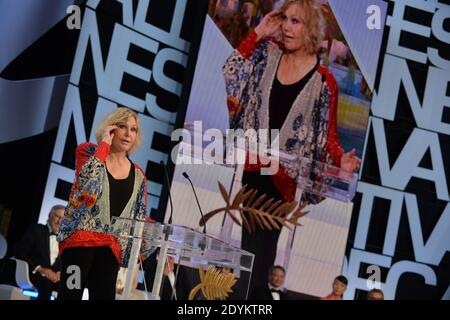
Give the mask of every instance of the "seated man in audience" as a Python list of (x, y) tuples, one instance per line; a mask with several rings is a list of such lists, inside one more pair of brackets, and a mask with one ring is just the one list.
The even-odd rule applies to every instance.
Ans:
[(65, 206), (61, 205), (56, 205), (51, 208), (46, 225), (36, 224), (30, 226), (20, 241), (16, 245), (14, 249), (14, 256), (19, 259), (26, 261), (29, 267), (29, 276), (32, 283), (38, 291), (38, 300), (49, 300), (51, 296), (52, 291), (57, 291), (58, 285), (60, 278), (60, 260), (58, 257), (58, 244), (56, 240), (56, 235), (59, 231), (61, 221), (64, 215)]
[(373, 289), (369, 291), (367, 295), (367, 300), (384, 300), (384, 294), (382, 290), (378, 289)]
[(268, 282), (264, 287), (255, 288), (251, 294), (250, 297), (251, 300), (289, 300), (289, 295), (281, 288), (283, 287), (286, 273), (284, 267), (277, 265), (274, 266), (269, 269)]

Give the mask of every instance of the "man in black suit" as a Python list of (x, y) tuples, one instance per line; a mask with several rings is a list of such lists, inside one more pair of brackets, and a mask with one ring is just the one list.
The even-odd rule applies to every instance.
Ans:
[(251, 300), (289, 300), (289, 296), (282, 288), (285, 278), (285, 274), (286, 274), (285, 270), (282, 266), (276, 265), (270, 268), (268, 278), (268, 282), (266, 286), (260, 287), (255, 288), (251, 294), (250, 297)]
[(59, 231), (61, 221), (64, 215), (65, 206), (61, 205), (57, 205), (52, 207), (48, 217), (47, 225), (35, 224), (30, 226), (20, 241), (16, 245), (14, 249), (14, 254), (16, 258), (26, 261), (29, 267), (29, 275), (31, 281), (38, 291), (38, 300), (49, 300), (51, 296), (52, 291), (57, 291), (60, 275), (60, 260), (58, 256), (58, 244), (56, 240), (56, 235)]

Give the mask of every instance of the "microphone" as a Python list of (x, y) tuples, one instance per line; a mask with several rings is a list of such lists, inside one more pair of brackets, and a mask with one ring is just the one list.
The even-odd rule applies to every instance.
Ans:
[(160, 164), (162, 166), (164, 173), (164, 180), (166, 185), (168, 189), (169, 200), (171, 209), (170, 211), (170, 215), (168, 220), (168, 224), (172, 224), (173, 208), (173, 204), (171, 195), (170, 184), (168, 176), (167, 168), (164, 162), (161, 159)]
[(194, 186), (189, 176), (186, 172), (183, 172), (182, 174), (189, 182), (192, 188), (197, 204), (202, 217), (203, 225), (203, 233), (206, 234), (206, 221), (205, 221), (203, 213), (197, 196)]

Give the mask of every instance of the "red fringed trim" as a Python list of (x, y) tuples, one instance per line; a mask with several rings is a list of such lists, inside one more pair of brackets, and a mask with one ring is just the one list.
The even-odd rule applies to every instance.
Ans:
[(256, 47), (257, 41), (256, 43), (257, 35), (256, 33), (253, 29), (249, 34), (240, 44), (237, 49), (241, 55), (248, 59), (251, 55)]
[(330, 92), (329, 111), (329, 120), (327, 138), (327, 150), (333, 160), (333, 165), (339, 167), (341, 158), (344, 152), (340, 144), (337, 129), (337, 118), (338, 96), (338, 86), (336, 81), (330, 70), (322, 65), (318, 67), (318, 72), (324, 76), (328, 88)]

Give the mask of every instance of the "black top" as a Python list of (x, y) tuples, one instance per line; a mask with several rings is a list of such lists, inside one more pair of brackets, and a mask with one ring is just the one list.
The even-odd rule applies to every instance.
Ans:
[[(319, 58), (316, 64), (302, 79), (295, 83), (287, 85), (283, 85), (275, 75), (269, 100), (269, 129), (281, 129), (294, 102), (297, 97), (311, 78), (319, 65)], [(273, 198), (276, 200), (283, 199), (273, 182), (271, 175), (261, 175), (259, 171), (254, 172), (244, 171), (242, 182), (243, 185), (247, 185), (247, 189), (255, 189), (259, 191), (258, 195), (264, 193), (268, 196), (266, 200)]]
[(110, 216), (120, 216), (120, 215), (128, 202), (133, 192), (134, 183), (135, 177), (135, 167), (134, 165), (130, 160), (131, 166), (128, 177), (124, 179), (115, 179), (107, 169), (110, 192), (109, 199), (110, 203)]
[(317, 59), (316, 65), (301, 79), (297, 82), (289, 85), (283, 85), (278, 79), (276, 75), (274, 79), (269, 100), (269, 129), (280, 129), (285, 121), (290, 110), (295, 100), (304, 87), (311, 78), (316, 70), (319, 64), (319, 59)]

